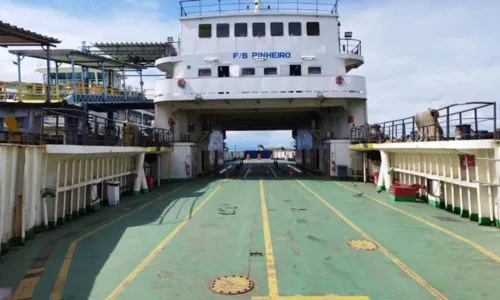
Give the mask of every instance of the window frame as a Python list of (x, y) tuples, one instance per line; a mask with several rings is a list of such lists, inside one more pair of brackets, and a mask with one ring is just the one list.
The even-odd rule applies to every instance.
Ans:
[[(233, 32), (234, 37), (247, 37), (248, 35), (248, 23), (235, 23), (234, 26), (234, 34)], [(237, 26), (239, 25), (244, 25), (245, 30), (244, 35), (239, 35), (235, 34), (237, 33)]]
[[(276, 67), (265, 67), (263, 71), (264, 76), (278, 76), (278, 68)], [(269, 69), (273, 69), (275, 70), (275, 74), (266, 74), (266, 70), (268, 70)]]
[[(284, 26), (283, 22), (271, 22), (270, 25), (270, 35), (274, 37), (275, 36), (284, 36)], [(273, 34), (273, 25), (281, 25), (281, 28), (278, 30), (282, 30), (279, 33), (281, 34)]]
[[(203, 68), (198, 68), (198, 77), (212, 77), (212, 68), (206, 67), (201, 67)], [(200, 75), (200, 74), (202, 70), (207, 70), (209, 71), (209, 75)]]
[[(320, 27), (320, 22), (306, 22), (306, 35), (309, 36), (320, 36), (321, 32)], [(309, 24), (317, 24), (317, 34), (310, 34), (310, 31)]]
[[(308, 73), (306, 74), (315, 76), (319, 75), (322, 75), (322, 67), (320, 66), (308, 66), (308, 71), (307, 69)], [(313, 74), (312, 75), (311, 70), (312, 68), (319, 69), (319, 73)]]
[[(241, 76), (255, 76), (256, 72), (256, 71), (255, 67), (244, 67), (242, 68), (241, 69)], [(244, 74), (245, 69), (246, 70), (253, 70), (253, 74)]]
[[(213, 32), (212, 24), (208, 23), (203, 23), (205, 24), (198, 24), (198, 38), (212, 38), (212, 30)], [(210, 27), (209, 28), (209, 31), (208, 28), (207, 28), (203, 30), (207, 30), (207, 32), (210, 32), (209, 36), (201, 36), (202, 31), (203, 33), (202, 28), (204, 26)]]
[[(303, 31), (302, 28), (302, 24), (303, 26), (302, 22), (288, 22), (288, 35), (291, 36), (302, 36)], [(292, 24), (299, 24), (300, 32), (298, 35), (292, 35), (291, 32), (291, 28), (290, 28)]]
[[(252, 36), (255, 37), (265, 37), (266, 35), (266, 23), (264, 22), (256, 22), (252, 23)], [(261, 23), (264, 27), (263, 28), (263, 35), (257, 35), (255, 34), (256, 28), (255, 30), (255, 25), (261, 25)]]
[[(217, 23), (216, 26), (216, 37), (219, 38), (229, 38), (230, 36), (230, 24), (228, 23)], [(227, 35), (219, 35), (219, 29), (221, 27), (223, 27), (224, 30), (226, 26), (227, 28)], [(222, 32), (224, 32), (223, 30)]]

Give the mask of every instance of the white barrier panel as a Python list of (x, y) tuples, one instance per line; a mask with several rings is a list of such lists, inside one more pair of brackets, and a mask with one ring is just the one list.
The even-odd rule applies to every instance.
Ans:
[(14, 230), (13, 226), (14, 220), (14, 208), (17, 197), (16, 191), (17, 173), (19, 161), (18, 157), (20, 148), (18, 146), (10, 145), (0, 145), (0, 225), (1, 243), (2, 251), (5, 251), (9, 246), (14, 235)]

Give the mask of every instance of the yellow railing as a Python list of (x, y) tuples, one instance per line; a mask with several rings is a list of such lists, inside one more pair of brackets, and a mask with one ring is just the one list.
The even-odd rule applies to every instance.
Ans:
[[(0, 102), (27, 103), (44, 103), (46, 100), (46, 85), (41, 83), (25, 83), (0, 81)], [(65, 84), (63, 85), (51, 85), (50, 90), (51, 97), (50, 101), (54, 103), (62, 101), (73, 93), (73, 84)], [(98, 84), (89, 84), (84, 86), (81, 81), (77, 81), (75, 94), (103, 94), (103, 86)], [(123, 95), (124, 93), (122, 89), (109, 86), (107, 86), (106, 91), (107, 95)], [(125, 95), (136, 95), (140, 94), (140, 90), (127, 90)]]

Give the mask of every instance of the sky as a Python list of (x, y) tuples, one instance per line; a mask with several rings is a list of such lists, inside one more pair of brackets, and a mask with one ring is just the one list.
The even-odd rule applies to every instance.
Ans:
[[(368, 121), (372, 123), (409, 116), (428, 107), (439, 108), (450, 104), (471, 101), (497, 101), (496, 85), (500, 80), (500, 20), (497, 16), (500, 9), (500, 1), (496, 0), (376, 0), (340, 0), (339, 13), (343, 31), (352, 31), (355, 39), (361, 39), (365, 64), (348, 74), (365, 76), (367, 81), (368, 101)], [(113, 41), (118, 42), (142, 41), (146, 42), (165, 41), (169, 36), (178, 37), (178, 0), (92, 0), (78, 1), (56, 0), (0, 0), (0, 20), (44, 34), (58, 38), (64, 42), (58, 48), (77, 48), (82, 42)], [(226, 141), (231, 149), (255, 148), (259, 144), (266, 146), (289, 146), (292, 140), (290, 131), (274, 132), (228, 132)], [(17, 80), (17, 67), (11, 62), (16, 58), (0, 48), (0, 80)], [(23, 63), (23, 81), (41, 81), (41, 76), (34, 71), (37, 65), (36, 61), (25, 59)], [(151, 78), (145, 82), (146, 88), (154, 88)], [(159, 74), (154, 70), (149, 70), (148, 74)]]

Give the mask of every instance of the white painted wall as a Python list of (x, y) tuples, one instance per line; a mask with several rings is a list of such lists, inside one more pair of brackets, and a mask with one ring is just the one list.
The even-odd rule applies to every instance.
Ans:
[(155, 102), (170, 101), (182, 101), (200, 99), (206, 100), (241, 99), (309, 98), (314, 98), (318, 101), (317, 97), (321, 95), (327, 98), (344, 98), (367, 99), (365, 78), (360, 76), (344, 76), (345, 82), (341, 85), (336, 84), (333, 75), (311, 75), (309, 76), (282, 76), (264, 77), (262, 76), (222, 78), (190, 78), (186, 79), (187, 84), (185, 88), (181, 88), (177, 85), (176, 80), (170, 79), (160, 79), (156, 81), (155, 98)]
[[(171, 152), (172, 158), (171, 171), (169, 179), (184, 179), (193, 178), (196, 174), (193, 175), (193, 170), (198, 170), (198, 147), (196, 143), (175, 143), (174, 147), (175, 151)], [(189, 174), (187, 174), (186, 168), (189, 168)]]
[[(345, 82), (338, 86), (334, 81), (334, 76), (346, 74), (346, 63), (358, 60), (361, 64), (364, 59), (361, 55), (340, 53), (338, 20), (338, 16), (334, 14), (284, 13), (263, 12), (259, 13), (226, 14), (218, 16), (181, 17), (181, 44), (178, 50), (178, 56), (161, 58), (156, 61), (157, 68), (164, 72), (173, 72), (173, 79), (158, 79), (156, 85), (155, 102), (183, 100), (193, 100), (197, 93), (205, 99), (272, 98), (295, 98), (316, 97), (319, 90), (325, 97), (358, 98), (366, 99), (366, 85), (363, 77), (353, 76), (345, 76)], [(302, 36), (290, 36), (288, 30), (288, 22), (301, 22)], [(199, 38), (199, 24), (211, 24), (213, 35), (209, 38)], [(320, 36), (307, 36), (307, 22), (318, 22), (320, 27)], [(253, 36), (252, 24), (261, 22), (265, 23), (266, 33), (263, 37)], [(230, 37), (217, 37), (217, 24), (230, 24)], [(283, 22), (283, 36), (271, 36), (271, 22)], [(247, 23), (247, 37), (238, 37), (234, 36), (236, 23)], [(290, 53), (286, 55), (272, 55), (264, 60), (257, 60), (251, 57), (253, 52), (277, 53)], [(289, 64), (300, 64), (302, 68), (302, 76), (290, 76)], [(218, 78), (218, 66), (230, 66), (230, 78)], [(264, 76), (263, 70), (267, 67), (277, 67), (277, 76)], [(255, 68), (255, 76), (243, 76), (242, 69), (248, 67)], [(321, 75), (308, 75), (308, 67), (321, 67)], [(211, 69), (211, 77), (199, 77), (198, 73), (199, 69)], [(184, 89), (177, 87), (177, 78), (186, 78), (187, 84)]]
[(350, 144), (350, 140), (327, 140), (323, 142), (330, 144), (330, 166), (332, 161), (335, 161), (336, 166), (335, 171), (330, 167), (330, 176), (338, 176), (338, 165), (346, 165), (348, 168), (348, 174), (350, 174), (350, 170), (352, 166), (349, 147)]

